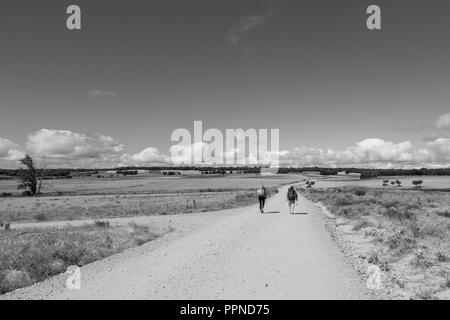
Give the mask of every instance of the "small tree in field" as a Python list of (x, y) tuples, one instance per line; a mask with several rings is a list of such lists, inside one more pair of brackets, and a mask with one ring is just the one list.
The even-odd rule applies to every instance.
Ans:
[(313, 181), (308, 181), (306, 182), (307, 188), (312, 188), (315, 184), (315, 182)]
[(45, 176), (45, 168), (40, 170), (36, 169), (34, 161), (32, 157), (27, 154), (24, 158), (20, 159), (20, 163), (25, 166), (25, 168), (18, 170), (18, 176), (20, 183), (18, 187), (19, 190), (26, 190), (27, 194), (34, 195), (39, 194), (42, 186), (42, 182)]
[(389, 180), (383, 180), (383, 186), (388, 186)]
[(400, 180), (396, 180), (396, 183), (398, 187), (401, 187), (402, 186), (402, 182)]
[(423, 183), (423, 181), (421, 180), (416, 180), (412, 181), (412, 184), (414, 184), (416, 188), (421, 188), (421, 186)]

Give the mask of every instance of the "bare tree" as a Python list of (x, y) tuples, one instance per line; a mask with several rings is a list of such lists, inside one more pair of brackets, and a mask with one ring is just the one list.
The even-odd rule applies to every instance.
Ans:
[(20, 159), (20, 163), (26, 167), (19, 170), (18, 175), (20, 183), (18, 187), (19, 190), (26, 190), (27, 194), (34, 195), (40, 193), (41, 187), (46, 174), (46, 164), (43, 169), (37, 170), (33, 159), (28, 153), (24, 158)]

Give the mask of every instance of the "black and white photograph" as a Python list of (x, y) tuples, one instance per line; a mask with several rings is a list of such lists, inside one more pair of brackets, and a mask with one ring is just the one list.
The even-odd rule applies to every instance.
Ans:
[(450, 300), (450, 2), (446, 0), (91, 0), (2, 0), (0, 7), (0, 300), (105, 300), (176, 301), (166, 318), (218, 318), (239, 315), (265, 319), (276, 313), (276, 301), (333, 300)]

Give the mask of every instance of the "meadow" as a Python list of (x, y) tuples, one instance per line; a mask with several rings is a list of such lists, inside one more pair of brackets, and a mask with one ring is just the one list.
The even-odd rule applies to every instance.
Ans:
[(302, 193), (314, 201), (324, 204), (332, 214), (336, 215), (337, 219), (336, 226), (346, 243), (350, 245), (352, 254), (364, 263), (377, 265), (385, 274), (390, 292), (397, 298), (431, 299), (442, 293), (448, 294), (450, 287), (450, 204), (448, 192), (436, 191), (404, 190), (397, 188), (388, 189), (345, 186), (323, 189), (302, 189)]
[(124, 226), (112, 226), (106, 221), (98, 221), (78, 227), (50, 228), (41, 229), (33, 228), (18, 230), (11, 230), (7, 232), (0, 232), (0, 295), (17, 289), (28, 286), (52, 276), (65, 272), (69, 266), (82, 266), (118, 253), (126, 249), (142, 245), (157, 238), (172, 230), (169, 229), (163, 230), (141, 225), (131, 224)]
[[(257, 204), (256, 187), (263, 182), (267, 187), (269, 194), (278, 192), (278, 186), (301, 180), (294, 176), (285, 176), (263, 177), (259, 175), (241, 175), (243, 176), (207, 177), (173, 177), (155, 176), (145, 177), (68, 179), (64, 180), (45, 180), (41, 196), (21, 196), (16, 181), (0, 181), (0, 294), (30, 285), (66, 271), (69, 266), (81, 266), (143, 244), (172, 231), (171, 226), (154, 224), (149, 225), (123, 224), (111, 225), (108, 218), (149, 216), (214, 211)], [(61, 221), (57, 227), (46, 227), (39, 223), (50, 221)], [(66, 225), (64, 224), (77, 219), (82, 225)], [(31, 227), (16, 228), (22, 223), (31, 223)]]
[(13, 190), (13, 181), (2, 181), (0, 189), (9, 194), (16, 192), (11, 196), (0, 197), (0, 222), (7, 223), (58, 221), (111, 218), (150, 215), (162, 215), (214, 211), (250, 205), (257, 203), (256, 188), (258, 184), (263, 183), (267, 186), (269, 192), (276, 192), (279, 185), (294, 182), (295, 176), (265, 177), (253, 175), (230, 177), (158, 177), (115, 179), (73, 179), (49, 181), (45, 181), (42, 195), (33, 197), (20, 197), (18, 192)]
[(402, 184), (402, 189), (410, 189), (414, 188), (413, 181), (416, 180), (423, 180), (422, 189), (425, 190), (434, 190), (438, 189), (440, 190), (445, 189), (450, 190), (450, 178), (447, 176), (390, 176), (367, 179), (343, 179), (342, 177), (332, 176), (327, 176), (317, 180), (316, 183), (317, 187), (326, 188), (352, 186), (356, 186), (370, 188), (378, 188), (383, 187), (384, 180), (389, 180), (388, 186), (384, 187), (384, 189), (392, 190), (393, 189), (399, 189), (396, 185), (391, 185), (390, 182), (399, 180)]
[[(301, 180), (298, 175), (287, 175), (265, 176), (254, 174), (243, 174), (241, 175), (213, 176), (164, 176), (160, 175), (156, 176), (117, 177), (111, 178), (107, 177), (99, 178), (94, 177), (52, 180), (45, 180), (43, 186), (42, 191), (44, 196), (60, 195), (93, 195), (144, 194), (162, 193), (185, 192), (194, 191), (199, 192), (203, 191), (247, 189), (256, 189), (259, 184), (263, 183), (268, 187), (274, 187), (292, 182)], [(0, 195), (20, 195), (20, 191), (17, 190), (18, 181), (10, 180), (0, 180)]]

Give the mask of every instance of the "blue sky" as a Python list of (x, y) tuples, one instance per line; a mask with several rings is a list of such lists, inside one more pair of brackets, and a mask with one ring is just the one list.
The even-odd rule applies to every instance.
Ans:
[(376, 1), (382, 9), (382, 31), (368, 31), (365, 26), (365, 9), (373, 2), (356, 0), (337, 1), (255, 0), (207, 0), (103, 1), (75, 1), (82, 9), (82, 32), (71, 32), (65, 29), (65, 10), (70, 1), (19, 1), (5, 0), (0, 15), (0, 167), (15, 167), (20, 156), (26, 152), (45, 157), (54, 166), (98, 166), (167, 164), (171, 132), (178, 128), (192, 129), (194, 120), (202, 120), (207, 128), (280, 128), (280, 148), (285, 151), (283, 160), (286, 165), (348, 165), (385, 167), (450, 166), (450, 140), (448, 120), (450, 91), (450, 46), (448, 39), (450, 24), (446, 14), (450, 8), (448, 1)]

